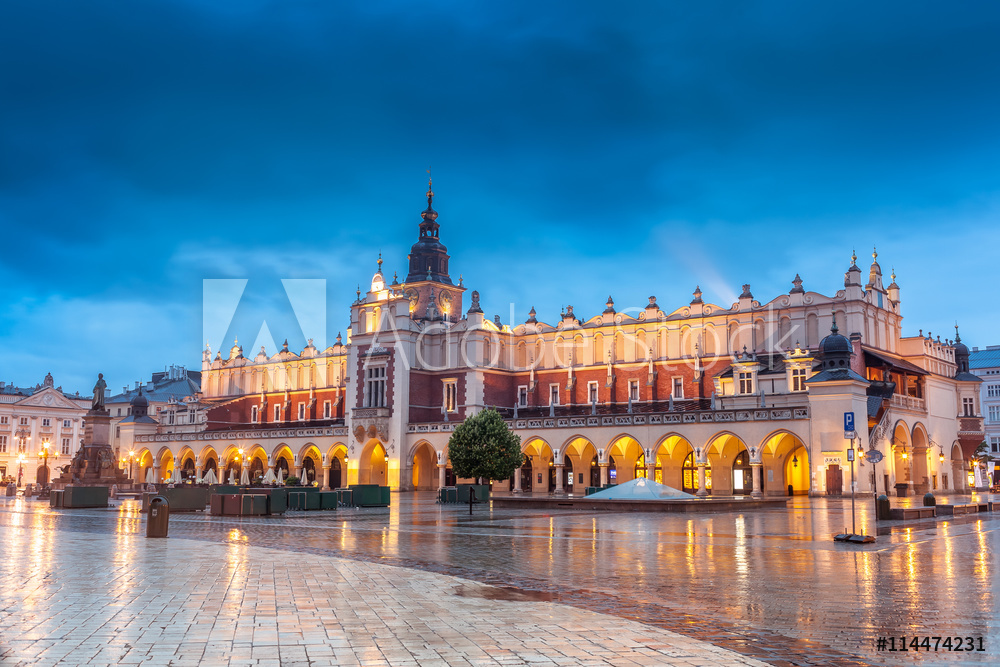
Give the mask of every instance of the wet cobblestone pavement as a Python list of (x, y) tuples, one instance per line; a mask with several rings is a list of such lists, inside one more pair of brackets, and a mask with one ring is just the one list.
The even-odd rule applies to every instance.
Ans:
[[(832, 535), (850, 527), (850, 499), (795, 498), (786, 510), (766, 510), (748, 514), (612, 514), (477, 508), (470, 518), (467, 506), (439, 506), (430, 494), (393, 494), (391, 508), (290, 513), (284, 517), (224, 518), (195, 513), (171, 515), (170, 536), (213, 543), (235, 544), (394, 565), (463, 578), (500, 588), (450, 590), (454, 597), (553, 601), (674, 632), (777, 665), (928, 664), (1000, 664), (1000, 640), (997, 633), (1000, 513), (918, 522), (884, 522), (875, 545), (834, 544)], [(143, 535), (144, 521), (130, 500), (117, 509), (53, 512), (36, 501), (17, 500), (0, 505), (0, 527), (15, 527), (29, 521), (36, 528), (98, 534)], [(985, 652), (878, 652), (878, 636), (983, 636)], [(858, 500), (858, 531), (872, 532), (871, 500)]]

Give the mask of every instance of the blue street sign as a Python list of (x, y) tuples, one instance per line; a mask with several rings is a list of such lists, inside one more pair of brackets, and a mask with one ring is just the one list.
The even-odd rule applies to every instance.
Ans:
[(874, 464), (879, 462), (883, 459), (883, 455), (880, 451), (876, 450), (870, 450), (865, 453), (865, 459)]
[(855, 429), (855, 417), (854, 412), (844, 412), (844, 432), (853, 432)]

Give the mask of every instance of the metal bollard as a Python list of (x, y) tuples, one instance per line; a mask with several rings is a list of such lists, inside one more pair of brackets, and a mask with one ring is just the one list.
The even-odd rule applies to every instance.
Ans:
[(169, 505), (167, 499), (161, 496), (155, 496), (149, 500), (146, 537), (160, 537), (164, 538), (168, 537)]

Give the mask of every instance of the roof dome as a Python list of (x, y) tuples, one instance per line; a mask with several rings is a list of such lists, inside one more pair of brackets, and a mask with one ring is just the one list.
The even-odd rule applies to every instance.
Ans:
[(846, 336), (840, 335), (835, 318), (831, 327), (831, 333), (822, 340), (819, 345), (819, 355), (822, 360), (822, 368), (850, 367), (850, 358), (853, 353), (853, 346), (850, 340)]
[(144, 407), (148, 407), (149, 403), (147, 398), (142, 394), (142, 390), (140, 387), (138, 395), (131, 400), (130, 404), (133, 408), (139, 406)]

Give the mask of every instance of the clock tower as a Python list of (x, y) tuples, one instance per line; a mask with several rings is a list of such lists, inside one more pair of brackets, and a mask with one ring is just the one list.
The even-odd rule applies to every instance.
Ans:
[(429, 179), (427, 195), (428, 206), (421, 214), (422, 221), (419, 225), (419, 237), (408, 256), (409, 272), (402, 288), (409, 301), (411, 318), (415, 320), (458, 322), (462, 313), (462, 295), (465, 290), (460, 281), (458, 286), (453, 284), (448, 268), (449, 256), (446, 248), (439, 240), (438, 214), (432, 207), (433, 196), (432, 183)]

